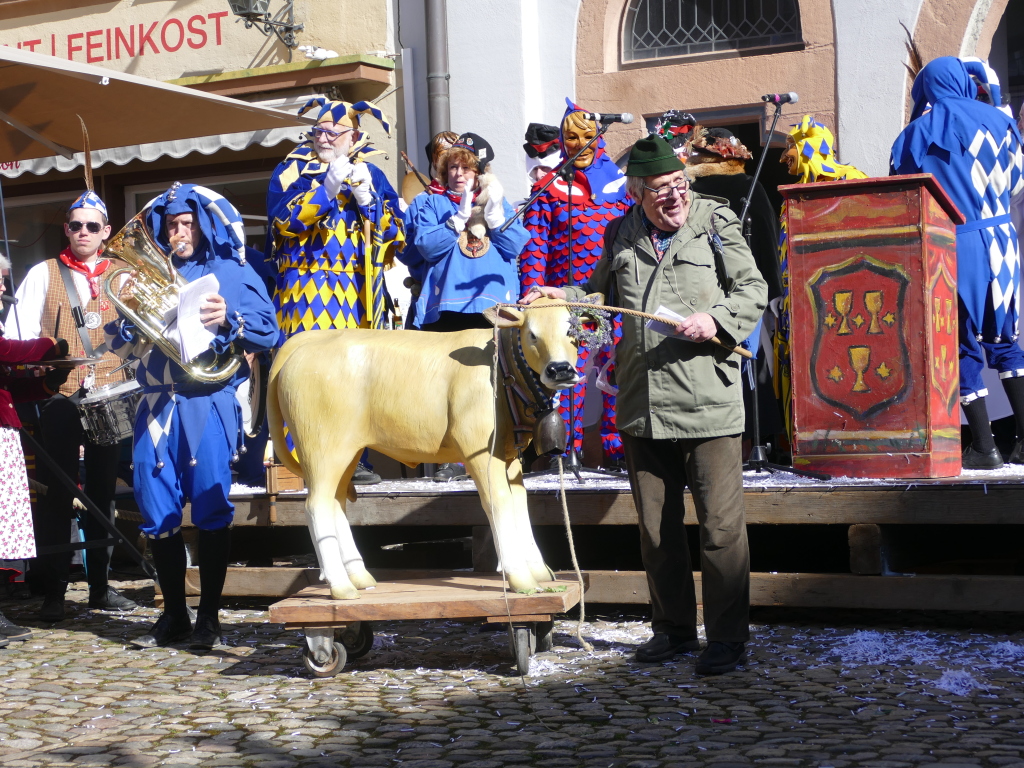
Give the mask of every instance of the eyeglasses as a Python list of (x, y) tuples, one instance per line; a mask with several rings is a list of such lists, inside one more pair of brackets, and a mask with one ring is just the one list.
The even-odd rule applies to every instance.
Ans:
[(657, 200), (665, 200), (669, 198), (672, 192), (675, 192), (681, 196), (685, 195), (689, 187), (689, 182), (685, 179), (673, 184), (668, 184), (658, 188), (653, 188), (643, 184), (644, 189), (655, 193)]
[(343, 131), (339, 132), (334, 131), (318, 127), (314, 127), (311, 131), (314, 138), (326, 137), (330, 141), (334, 141), (344, 134), (349, 132), (353, 129), (347, 129)]
[(104, 226), (98, 222), (91, 221), (87, 222), (77, 221), (71, 221), (66, 225), (71, 233), (78, 233), (84, 226), (90, 234), (98, 234)]

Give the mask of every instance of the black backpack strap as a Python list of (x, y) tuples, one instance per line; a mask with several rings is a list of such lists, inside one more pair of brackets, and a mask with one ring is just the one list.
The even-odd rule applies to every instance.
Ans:
[(714, 256), (716, 272), (719, 282), (727, 298), (730, 296), (733, 288), (732, 282), (725, 265), (724, 255), (724, 247), (722, 243), (715, 224), (715, 215), (714, 211), (711, 216), (707, 234), (710, 246)]
[(86, 357), (94, 357), (94, 350), (86, 327), (85, 320), (78, 293), (70, 268), (58, 258), (57, 265), (63, 281), (72, 313)]

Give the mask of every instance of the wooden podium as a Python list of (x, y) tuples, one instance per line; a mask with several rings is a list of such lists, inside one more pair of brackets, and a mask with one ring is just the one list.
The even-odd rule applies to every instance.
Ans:
[(961, 473), (955, 229), (964, 219), (931, 174), (783, 186), (778, 189), (787, 200), (791, 312), (792, 387), (794, 423), (793, 466), (853, 477), (952, 477)]

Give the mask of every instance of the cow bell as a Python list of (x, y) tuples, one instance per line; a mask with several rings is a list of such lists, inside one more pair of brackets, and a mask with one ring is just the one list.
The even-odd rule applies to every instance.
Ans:
[(533, 440), (535, 450), (538, 456), (545, 455), (555, 456), (565, 453), (567, 445), (566, 426), (560, 412), (556, 409), (549, 409), (538, 416), (533, 429)]

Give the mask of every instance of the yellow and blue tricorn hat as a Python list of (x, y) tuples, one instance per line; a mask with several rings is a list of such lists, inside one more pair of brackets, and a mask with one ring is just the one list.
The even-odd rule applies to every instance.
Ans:
[(381, 109), (372, 102), (362, 101), (351, 103), (339, 100), (332, 100), (322, 97), (317, 97), (307, 102), (298, 112), (300, 116), (316, 109), (316, 123), (328, 122), (349, 127), (357, 133), (349, 153), (350, 157), (363, 156), (371, 154), (385, 154), (380, 150), (376, 150), (369, 146), (369, 137), (362, 130), (360, 121), (363, 116), (369, 114), (380, 122), (386, 133), (390, 136), (390, 124)]
[(792, 126), (789, 136), (797, 148), (797, 167), (801, 183), (820, 181), (844, 179), (867, 178), (864, 174), (852, 166), (839, 164), (834, 156), (835, 142), (833, 134), (825, 125), (817, 121), (810, 115), (805, 115), (799, 123)]

